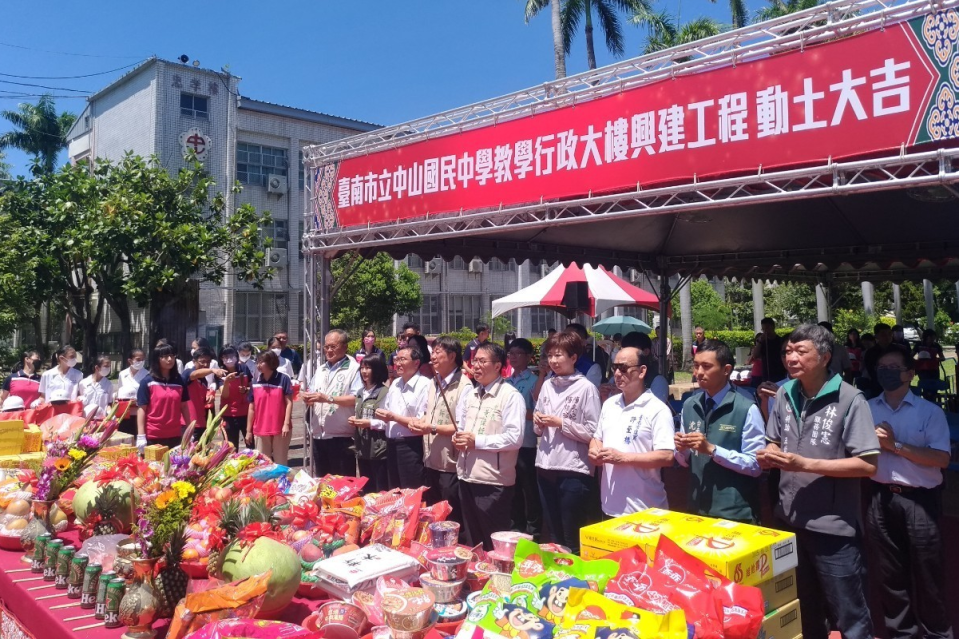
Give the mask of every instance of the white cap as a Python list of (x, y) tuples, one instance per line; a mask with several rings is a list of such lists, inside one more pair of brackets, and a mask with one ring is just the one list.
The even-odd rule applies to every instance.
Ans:
[(51, 403), (58, 402), (64, 402), (69, 401), (70, 397), (65, 389), (57, 389), (52, 391), (48, 401)]
[(919, 352), (917, 356), (917, 359), (931, 359), (931, 354), (927, 351), (923, 351)]
[(123, 386), (119, 389), (117, 398), (120, 400), (131, 400), (136, 398), (138, 388), (130, 386)]
[(18, 396), (10, 395), (3, 401), (1, 410), (5, 412), (10, 411), (20, 411), (26, 409), (22, 398)]

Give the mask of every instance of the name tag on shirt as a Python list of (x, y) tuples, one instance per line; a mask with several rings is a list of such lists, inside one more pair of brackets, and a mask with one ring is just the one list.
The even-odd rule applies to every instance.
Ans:
[(724, 424), (720, 424), (719, 427), (719, 431), (724, 432), (729, 432), (733, 433), (736, 432), (736, 427), (732, 425)]

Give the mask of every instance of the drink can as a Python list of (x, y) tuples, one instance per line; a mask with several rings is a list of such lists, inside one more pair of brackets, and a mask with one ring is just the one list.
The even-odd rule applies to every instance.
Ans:
[(95, 618), (102, 621), (105, 617), (106, 603), (106, 590), (108, 583), (116, 577), (116, 571), (103, 571), (99, 578), (97, 588), (97, 593), (95, 603)]
[(119, 610), (121, 601), (125, 593), (126, 587), (126, 581), (121, 578), (115, 578), (108, 583), (106, 589), (106, 595), (104, 623), (104, 628), (116, 628), (122, 625), (119, 618)]
[(77, 553), (72, 559), (70, 565), (67, 580), (67, 597), (70, 599), (80, 599), (85, 570), (89, 562), (89, 558), (87, 554), (83, 553)]
[(84, 574), (83, 583), (81, 589), (81, 598), (80, 609), (95, 609), (98, 585), (102, 568), (102, 564), (87, 564)]
[(66, 590), (68, 577), (72, 560), (76, 552), (76, 548), (72, 545), (61, 548), (58, 554), (55, 573), (55, 588), (59, 590)]
[(44, 564), (43, 581), (54, 582), (55, 578), (57, 559), (60, 549), (63, 545), (63, 540), (53, 539), (46, 543), (44, 555)]
[(34, 552), (31, 565), (31, 573), (42, 574), (44, 567), (44, 559), (45, 547), (52, 537), (49, 533), (42, 533), (36, 538), (35, 543)]

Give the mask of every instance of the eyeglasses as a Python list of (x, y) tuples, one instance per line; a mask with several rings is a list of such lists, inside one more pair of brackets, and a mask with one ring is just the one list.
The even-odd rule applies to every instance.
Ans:
[(625, 375), (631, 368), (639, 368), (639, 365), (632, 365), (621, 363), (615, 363), (611, 365), (611, 370), (614, 372), (619, 372)]
[(475, 364), (483, 365), (484, 366), (493, 363), (492, 360), (480, 359), (474, 359), (471, 361)]
[(324, 345), (323, 348), (325, 350), (335, 350), (341, 347), (343, 345), (339, 344), (335, 344), (331, 345)]
[(901, 372), (907, 369), (900, 366), (885, 366), (881, 365), (877, 366), (877, 370), (897, 371)]
[(402, 363), (404, 362), (408, 362), (412, 361), (412, 359), (408, 357), (394, 357), (394, 362)]

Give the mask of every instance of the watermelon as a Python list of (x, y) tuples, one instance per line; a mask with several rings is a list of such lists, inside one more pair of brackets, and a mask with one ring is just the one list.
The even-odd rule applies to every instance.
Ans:
[[(101, 489), (93, 480), (85, 482), (77, 491), (73, 499), (73, 509), (78, 523), (83, 524), (87, 516), (92, 510)], [(125, 481), (110, 482), (119, 489), (123, 498), (123, 503), (117, 513), (117, 518), (128, 529), (133, 524), (134, 516), (132, 501), (132, 485)]]
[(269, 570), (273, 571), (269, 581), (265, 600), (258, 617), (263, 618), (272, 617), (288, 605), (296, 594), (300, 584), (301, 570), (299, 555), (290, 547), (267, 537), (262, 537), (255, 540), (252, 545), (232, 543), (224, 558), (222, 572), (226, 580), (232, 582), (265, 573)]

